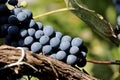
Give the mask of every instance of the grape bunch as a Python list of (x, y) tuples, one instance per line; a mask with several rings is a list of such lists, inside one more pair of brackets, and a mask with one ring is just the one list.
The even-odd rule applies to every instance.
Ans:
[(53, 58), (64, 62), (68, 64), (73, 66), (77, 64), (80, 67), (84, 67), (86, 64), (86, 58), (88, 50), (84, 44), (82, 39), (78, 37), (72, 38), (72, 37), (68, 35), (64, 35), (60, 32), (56, 32), (53, 28), (53, 27), (49, 25), (43, 26), (44, 25), (40, 22), (36, 22), (33, 18), (33, 15), (31, 11), (27, 9), (24, 9), (21, 7), (16, 6), (18, 2), (17, 0), (8, 0), (8, 5), (9, 4), (16, 7), (12, 8), (14, 9), (9, 10), (5, 3), (7, 2), (7, 0), (0, 0), (0, 27), (1, 25), (0, 32), (0, 37), (5, 37), (4, 44), (16, 47), (21, 47), (25, 49), (25, 50), (29, 50), (34, 53), (38, 53), (42, 52), (43, 54), (44, 55), (49, 56)]

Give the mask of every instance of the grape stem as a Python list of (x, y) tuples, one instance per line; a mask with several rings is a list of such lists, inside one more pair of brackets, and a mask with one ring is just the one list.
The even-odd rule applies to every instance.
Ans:
[(37, 15), (39, 16), (35, 16), (32, 18), (37, 19), (44, 16), (50, 15), (56, 13), (65, 11), (74, 10), (74, 8), (62, 8), (60, 9), (55, 10), (48, 12), (47, 12), (43, 14)]
[(99, 61), (87, 59), (87, 62), (94, 63), (94, 64), (98, 64), (109, 65), (120, 65), (120, 60), (110, 61)]

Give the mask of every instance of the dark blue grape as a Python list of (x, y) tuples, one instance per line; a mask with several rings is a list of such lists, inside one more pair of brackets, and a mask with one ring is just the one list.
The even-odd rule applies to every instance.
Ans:
[(78, 47), (82, 45), (83, 42), (82, 39), (78, 38), (74, 38), (71, 42), (71, 45), (74, 46), (78, 46)]
[(18, 47), (18, 43), (14, 41), (15, 42), (11, 42), (11, 46)]
[(9, 24), (16, 25), (20, 24), (19, 23), (19, 21), (15, 15), (10, 15), (12, 16), (9, 16), (8, 20)]
[(18, 0), (8, 0), (8, 4), (12, 5), (13, 6), (17, 5), (18, 4)]
[(33, 28), (29, 28), (28, 31), (29, 36), (33, 36), (35, 33), (37, 31)]
[(0, 27), (1, 28), (0, 31), (1, 29), (0, 33), (1, 35), (0, 36), (2, 37), (4, 37), (8, 34), (8, 30), (7, 32), (9, 26), (11, 26), (9, 24), (5, 24)]
[(70, 42), (68, 41), (64, 41), (60, 43), (60, 49), (64, 51), (68, 51), (70, 47)]
[(32, 19), (33, 15), (31, 11), (28, 9), (23, 10), (24, 13), (26, 13), (28, 18), (31, 19)]
[(84, 58), (78, 58), (77, 62), (75, 63), (80, 67), (84, 67), (86, 64), (86, 59)]
[(67, 55), (65, 51), (58, 51), (56, 54), (56, 59), (59, 60), (64, 60), (65, 59)]
[(4, 4), (0, 4), (0, 16), (6, 16), (10, 15), (10, 11), (6, 5)]
[(17, 17), (20, 22), (24, 22), (27, 21), (27, 14), (23, 12), (19, 12), (17, 15)]
[(7, 1), (8, 0), (0, 0), (0, 4), (5, 4)]
[(7, 41), (12, 42), (14, 40), (11, 35), (7, 35), (6, 38)]
[(36, 22), (37, 25), (39, 30), (42, 30), (43, 28), (43, 24), (39, 22)]
[(39, 40), (39, 42), (43, 45), (48, 44), (50, 39), (47, 35), (42, 36)]
[(11, 41), (10, 41), (7, 39), (5, 39), (3, 43), (3, 44), (7, 45), (11, 45)]
[(1, 16), (0, 19), (0, 25), (7, 24), (8, 24), (8, 16)]
[(62, 33), (60, 32), (56, 32), (55, 37), (59, 38), (60, 40), (62, 37)]
[(35, 33), (35, 37), (36, 39), (40, 39), (44, 34), (45, 33), (41, 30), (37, 30)]
[(50, 37), (52, 37), (54, 34), (54, 29), (50, 26), (45, 26), (43, 29), (44, 34)]
[(42, 50), (43, 54), (47, 55), (51, 54), (52, 50), (52, 47), (50, 45), (46, 45), (44, 46), (43, 46)]
[(83, 44), (80, 48), (80, 50), (86, 52), (84, 53), (88, 53), (88, 50), (86, 46), (84, 45)]
[(8, 31), (9, 36), (10, 35), (14, 35), (15, 36), (16, 34), (16, 37), (19, 33), (19, 28), (16, 26), (9, 26)]
[(25, 38), (27, 35), (28, 37), (28, 31), (27, 30), (23, 28), (23, 29), (20, 30), (20, 37)]
[(113, 0), (113, 2), (114, 2), (117, 13), (120, 14), (120, 0)]
[(80, 51), (78, 47), (77, 46), (73, 46), (71, 47), (69, 52), (71, 53), (69, 54), (75, 55), (79, 53), (80, 53)]
[(69, 41), (69, 43), (72, 39), (70, 36), (66, 35), (62, 37), (61, 41)]
[(113, 1), (116, 5), (120, 5), (120, 0), (113, 0)]
[(22, 8), (15, 7), (17, 8), (13, 8), (11, 11), (11, 14), (14, 15), (16, 15), (16, 17), (18, 13), (22, 12)]
[(34, 41), (33, 37), (29, 36), (24, 39), (24, 44), (29, 46), (30, 45), (34, 42)]
[(33, 53), (37, 53), (41, 51), (42, 47), (42, 45), (38, 42), (34, 42), (31, 46), (31, 50)]
[(120, 5), (116, 5), (115, 7), (118, 14), (120, 14)]
[(50, 57), (56, 59), (56, 53), (54, 53), (50, 55)]
[(66, 63), (70, 65), (75, 65), (75, 64), (77, 61), (77, 57), (74, 55), (68, 55), (67, 58)]
[(21, 47), (25, 46), (24, 45), (24, 39), (20, 39), (18, 42), (18, 45)]
[(56, 37), (55, 37), (50, 40), (50, 44), (53, 48), (57, 48), (58, 47), (60, 43), (60, 39)]

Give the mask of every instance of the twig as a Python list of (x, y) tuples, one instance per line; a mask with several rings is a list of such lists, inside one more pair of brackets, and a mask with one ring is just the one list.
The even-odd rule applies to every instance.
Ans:
[(120, 65), (120, 60), (110, 61), (99, 61), (87, 59), (87, 63), (88, 62), (96, 64), (100, 64), (109, 65)]
[(55, 10), (42, 14), (41, 14), (32, 18), (37, 19), (43, 16), (52, 15), (50, 14), (61, 12), (70, 10), (74, 10), (74, 8), (64, 8), (56, 10)]

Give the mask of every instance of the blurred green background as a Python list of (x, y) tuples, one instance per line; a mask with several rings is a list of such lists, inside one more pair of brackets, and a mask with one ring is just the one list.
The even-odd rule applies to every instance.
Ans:
[[(90, 29), (89, 25), (88, 25), (81, 20), (79, 19), (73, 14), (69, 11), (64, 11), (66, 12), (62, 12), (53, 14), (46, 16), (41, 17), (38, 19), (35, 20), (43, 23), (43, 25), (52, 25), (56, 31), (60, 31), (61, 32), (65, 35), (69, 35), (73, 37), (74, 37), (78, 36), (84, 40), (85, 44), (88, 48), (89, 52), (88, 53), (87, 59), (102, 60), (110, 60), (108, 61), (119, 60), (120, 58), (120, 48), (115, 46), (111, 43), (109, 43), (103, 39), (103, 38), (99, 36)], [(100, 14), (114, 26), (116, 25), (116, 12), (112, 0), (77, 0), (83, 3), (83, 5), (84, 5), (89, 8), (96, 11), (96, 12)], [(84, 68), (89, 74), (94, 76), (102, 80), (120, 80), (119, 67), (118, 65), (98, 65), (91, 63), (87, 63), (87, 64)], [(25, 0), (28, 2), (28, 6), (27, 8), (31, 10), (35, 16), (46, 13), (47, 12), (62, 8), (66, 7), (65, 4), (64, 0)]]

